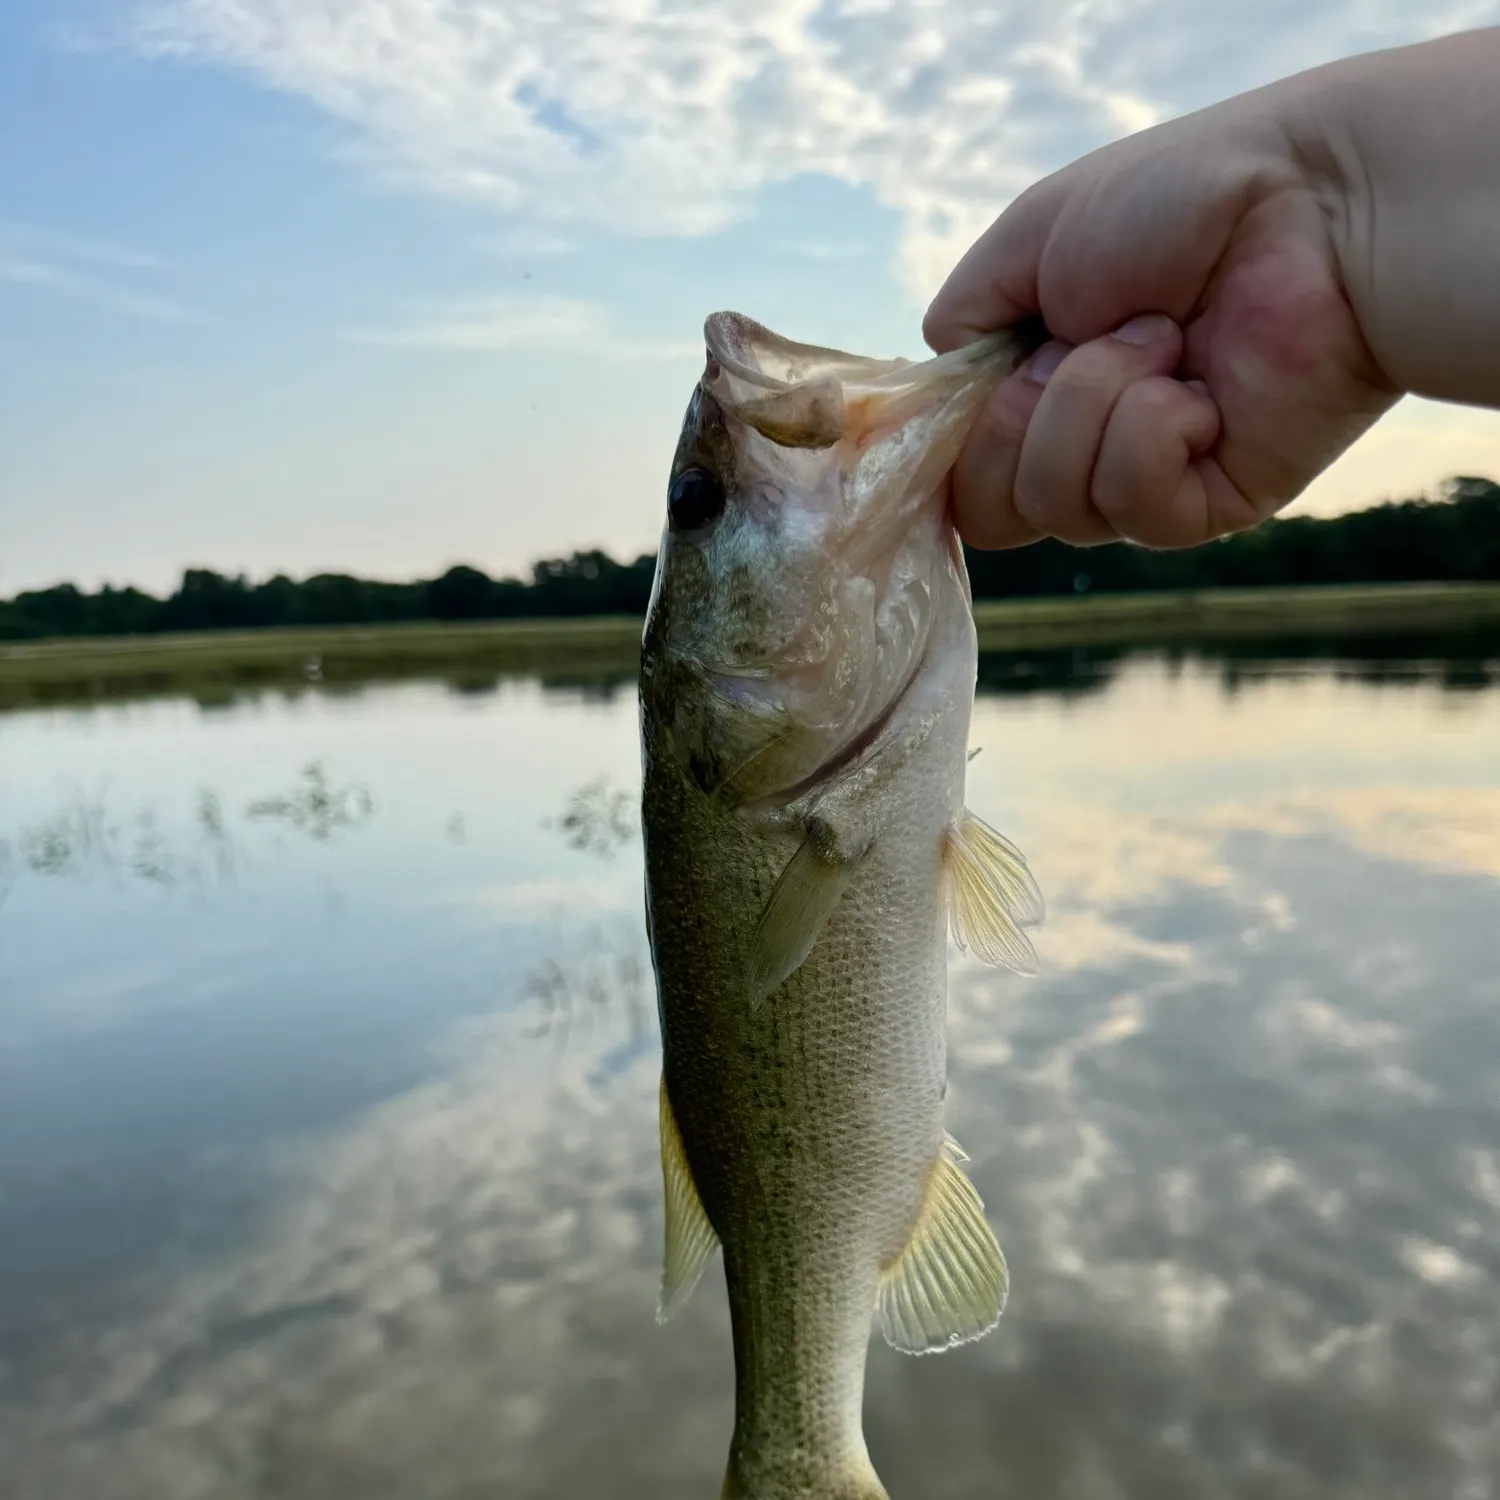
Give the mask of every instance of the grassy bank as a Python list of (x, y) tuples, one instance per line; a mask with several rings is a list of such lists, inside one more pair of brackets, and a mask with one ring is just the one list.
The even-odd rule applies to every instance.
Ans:
[[(329, 683), (438, 675), (482, 680), (505, 674), (539, 674), (556, 678), (615, 676), (632, 669), (639, 649), (640, 621), (625, 617), (205, 633), (0, 644), (0, 706), (83, 698), (182, 691), (208, 697), (255, 685)], [(1248, 638), (1370, 636), (1493, 627), (1500, 634), (1500, 585), (1401, 585), (1106, 595), (978, 603), (976, 617), (982, 649), (996, 651), (1091, 645), (1187, 645)]]
[(642, 623), (635, 618), (605, 617), (574, 619), (234, 631), (109, 638), (76, 638), (0, 645), (0, 707), (34, 702), (189, 691), (201, 697), (226, 696), (243, 687), (319, 682), (332, 685), (425, 676), (485, 679), (509, 673), (589, 678), (631, 670), (637, 656)]
[(1338, 638), (1500, 627), (1500, 584), (1402, 584), (1138, 593), (1014, 601), (980, 601), (975, 610), (981, 649), (995, 651), (1081, 645), (1185, 645), (1241, 639), (1324, 636)]

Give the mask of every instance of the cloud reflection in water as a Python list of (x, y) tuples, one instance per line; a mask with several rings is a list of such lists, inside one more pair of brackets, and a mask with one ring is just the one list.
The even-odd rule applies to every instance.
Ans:
[[(975, 806), (1017, 837), (1037, 865), (1052, 910), (1035, 982), (954, 961), (951, 1118), (1007, 1248), (1015, 1294), (998, 1334), (940, 1359), (910, 1361), (873, 1347), (866, 1426), (893, 1496), (1332, 1500), (1489, 1499), (1500, 1465), (1500, 990), (1493, 937), (1500, 914), (1500, 716), (1493, 693), (1455, 730), (1420, 691), (1310, 677), (1241, 684), (1230, 713), (1214, 682), (1127, 663), (1101, 692), (1066, 702), (1042, 693), (980, 706)], [(636, 914), (604, 898), (638, 880), (638, 845), (622, 839), (611, 855), (528, 873), (472, 897), (494, 920), (548, 881), (560, 912), (570, 884), (600, 896), (556, 932), (563, 945), (517, 965), (554, 997), (445, 1021), (424, 1078), (337, 1121), (263, 1139), (250, 1154), (263, 1189), (236, 1242), (165, 1276), (130, 1316), (77, 1328), (0, 1376), (0, 1445), (15, 1500), (345, 1495), (703, 1497), (717, 1492), (732, 1405), (727, 1321), (717, 1269), (667, 1330), (653, 1325), (659, 1236), (653, 1008)], [(1153, 747), (1173, 769), (1167, 787), (1143, 797)], [(1354, 712), (1380, 720), (1380, 738), (1349, 748)], [(535, 797), (510, 793), (535, 828)], [(628, 786), (623, 757), (604, 774)]]

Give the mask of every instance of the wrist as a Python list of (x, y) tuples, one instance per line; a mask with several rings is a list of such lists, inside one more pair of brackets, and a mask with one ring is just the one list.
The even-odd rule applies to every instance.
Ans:
[(1500, 398), (1500, 373), (1493, 351), (1500, 322), (1500, 277), (1494, 274), (1500, 235), (1500, 92), (1500, 28), (1348, 58), (1276, 84), (1279, 123), (1293, 160), (1321, 214), (1347, 302), (1374, 362), (1394, 389), (1450, 400), (1491, 403)]

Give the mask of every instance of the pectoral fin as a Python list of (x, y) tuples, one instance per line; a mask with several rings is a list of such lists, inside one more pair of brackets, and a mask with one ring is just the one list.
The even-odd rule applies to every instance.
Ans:
[(718, 1239), (703, 1208), (690, 1170), (663, 1076), (659, 1093), (659, 1124), (665, 1207), (665, 1237), (663, 1273), (656, 1321), (664, 1323), (691, 1294), (718, 1245)]
[(1009, 1292), (1005, 1258), (983, 1214), (983, 1205), (975, 1188), (954, 1161), (963, 1151), (949, 1138), (933, 1170), (916, 1227), (903, 1253), (883, 1275), (877, 1306), (876, 1320), (886, 1341), (902, 1353), (921, 1354), (936, 1352), (979, 1338), (998, 1323)]
[(752, 1005), (776, 990), (807, 958), (848, 885), (859, 862), (858, 857), (844, 857), (818, 829), (805, 838), (774, 886), (751, 943), (748, 986)]
[(979, 959), (1028, 975), (1036, 973), (1036, 954), (1024, 928), (1039, 925), (1044, 917), (1044, 901), (1023, 855), (1015, 846), (966, 810), (958, 824), (950, 828), (945, 838), (944, 859), (952, 935), (960, 949), (971, 949)]

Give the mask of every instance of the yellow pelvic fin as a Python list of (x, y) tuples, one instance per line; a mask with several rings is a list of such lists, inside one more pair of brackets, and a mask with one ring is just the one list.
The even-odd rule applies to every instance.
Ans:
[(979, 1338), (997, 1324), (1007, 1299), (1009, 1281), (1005, 1258), (984, 1216), (981, 1198), (953, 1158), (963, 1152), (949, 1137), (935, 1165), (912, 1237), (899, 1258), (883, 1273), (875, 1320), (888, 1343), (899, 1351), (917, 1355), (936, 1352)]
[(984, 962), (1002, 965), (1020, 974), (1033, 975), (1037, 969), (1035, 950), (1024, 929), (1039, 925), (1046, 915), (1042, 896), (1020, 850), (966, 809), (961, 820), (946, 833), (943, 860), (948, 893), (951, 931), (959, 949), (970, 949)]
[(665, 1208), (665, 1236), (663, 1268), (657, 1322), (665, 1322), (689, 1296), (718, 1246), (718, 1239), (703, 1208), (685, 1154), (682, 1139), (674, 1117), (663, 1076), (659, 1092), (659, 1125)]
[(810, 833), (790, 860), (773, 889), (752, 940), (748, 980), (749, 999), (754, 1004), (772, 993), (805, 961), (851, 880), (859, 860), (842, 858), (828, 850), (816, 833)]

